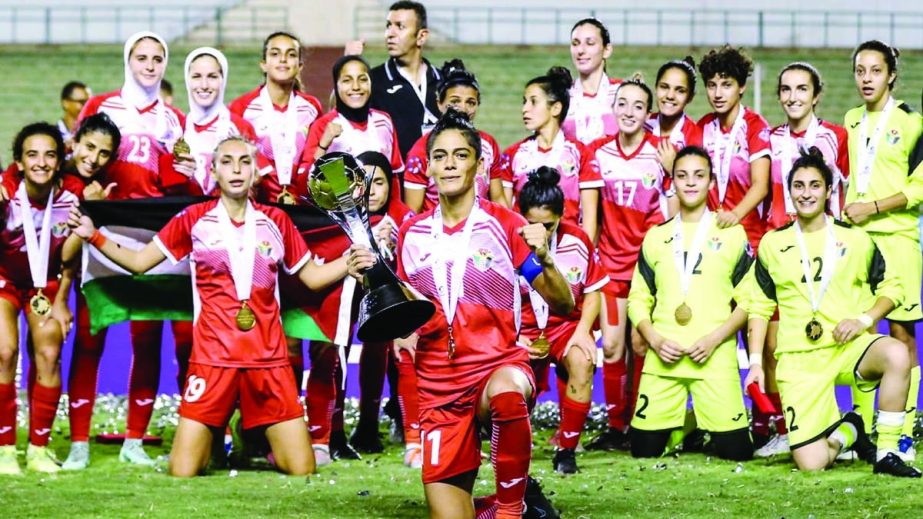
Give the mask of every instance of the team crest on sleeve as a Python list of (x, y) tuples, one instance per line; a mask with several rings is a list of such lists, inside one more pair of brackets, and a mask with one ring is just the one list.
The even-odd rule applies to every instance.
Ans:
[(565, 277), (570, 285), (575, 285), (583, 281), (584, 275), (584, 271), (577, 266), (573, 266), (565, 273)]
[(267, 241), (263, 241), (262, 243), (258, 244), (257, 249), (260, 255), (266, 258), (270, 258), (272, 253), (272, 245)]
[(407, 168), (409, 172), (416, 174), (423, 173), (422, 162), (418, 157), (410, 157), (407, 162)]
[(897, 145), (900, 141), (901, 137), (899, 131), (896, 129), (891, 129), (886, 138), (888, 143), (891, 145)]
[(721, 248), (723, 243), (718, 236), (713, 236), (708, 242), (709, 249), (715, 252), (719, 251)]
[(488, 249), (484, 248), (480, 248), (472, 254), (471, 258), (474, 265), (480, 272), (485, 272), (491, 268), (494, 258), (493, 253)]
[(574, 158), (568, 155), (562, 162), (560, 166), (561, 173), (568, 176), (572, 175), (577, 168), (576, 162)]

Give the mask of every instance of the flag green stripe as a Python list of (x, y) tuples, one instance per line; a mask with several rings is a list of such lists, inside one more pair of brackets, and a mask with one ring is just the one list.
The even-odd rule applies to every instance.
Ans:
[(291, 337), (302, 339), (306, 339), (314, 341), (331, 342), (331, 339), (325, 336), (313, 318), (299, 308), (295, 308), (282, 311), (282, 319), (285, 335)]
[(181, 275), (136, 275), (95, 278), (85, 283), (82, 288), (90, 313), (91, 334), (95, 334), (110, 325), (129, 320), (193, 320), (193, 303), (190, 277)]

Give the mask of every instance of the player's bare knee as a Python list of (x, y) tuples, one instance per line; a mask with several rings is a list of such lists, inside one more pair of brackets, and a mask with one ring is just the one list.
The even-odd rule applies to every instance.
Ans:
[(17, 362), (19, 350), (17, 344), (5, 341), (0, 342), (0, 370), (6, 371), (12, 369)]
[(49, 370), (59, 367), (60, 355), (60, 347), (51, 345), (45, 345), (41, 346), (36, 346), (34, 350), (34, 355), (36, 366)]
[(902, 373), (909, 373), (910, 367), (910, 356), (905, 345), (900, 341), (893, 339), (882, 339), (880, 343), (878, 350), (884, 362), (884, 371), (897, 374)]
[(829, 447), (826, 439), (822, 439), (793, 450), (792, 453), (793, 460), (798, 469), (802, 471), (818, 471), (826, 469), (831, 463), (829, 452)]
[(509, 367), (505, 367), (497, 370), (492, 374), (485, 388), (485, 395), (488, 400), (499, 394), (507, 392), (517, 392), (528, 398), (531, 394), (531, 385), (527, 376), (520, 369)]

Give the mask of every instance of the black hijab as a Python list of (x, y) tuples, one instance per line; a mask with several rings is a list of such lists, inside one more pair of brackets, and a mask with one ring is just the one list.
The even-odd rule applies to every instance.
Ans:
[(369, 72), (370, 67), (367, 61), (359, 55), (347, 55), (338, 59), (334, 64), (332, 69), (333, 75), (335, 103), (337, 112), (342, 115), (348, 120), (355, 123), (365, 123), (368, 119), (370, 108), (370, 104), (371, 94), (364, 105), (359, 108), (351, 108), (340, 98), (337, 86), (340, 73), (345, 65), (353, 60), (362, 63)]

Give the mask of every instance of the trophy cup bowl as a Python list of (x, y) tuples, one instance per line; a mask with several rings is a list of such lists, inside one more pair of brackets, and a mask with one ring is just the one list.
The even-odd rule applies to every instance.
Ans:
[(383, 258), (369, 224), (368, 203), (369, 180), (364, 170), (353, 156), (342, 152), (331, 152), (317, 159), (309, 172), (308, 186), (315, 205), (326, 212), (346, 233), (352, 242), (370, 249), (377, 257), (376, 263), (364, 273), (363, 285), (367, 291), (360, 301), (358, 320), (358, 338), (363, 342), (385, 342), (410, 335), (431, 318), (435, 311), (433, 303), (417, 296), (397, 277)]

